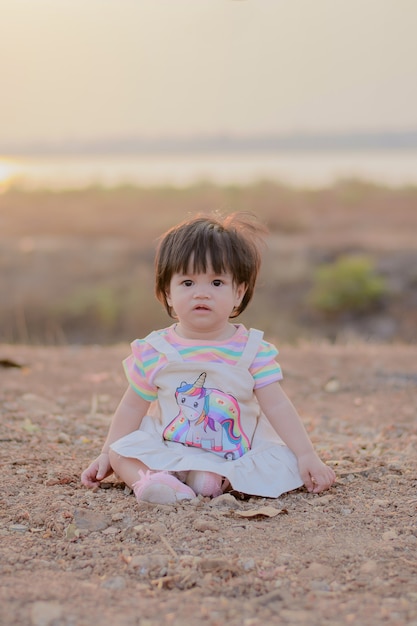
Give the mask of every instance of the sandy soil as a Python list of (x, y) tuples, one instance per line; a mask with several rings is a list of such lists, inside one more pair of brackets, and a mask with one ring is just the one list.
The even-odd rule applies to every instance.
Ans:
[(417, 626), (417, 423), (417, 347), (357, 344), (341, 345), (312, 344), (280, 348), (286, 390), (297, 406), (319, 452), (337, 470), (337, 484), (328, 492), (314, 496), (301, 489), (274, 500), (227, 494), (214, 500), (200, 498), (177, 506), (138, 505), (131, 493), (111, 477), (95, 493), (80, 486), (79, 473), (98, 452), (113, 411), (125, 387), (120, 361), (128, 352), (128, 347), (50, 348), (0, 346), (0, 404), (2, 415), (0, 427), (2, 480), (0, 519), (0, 624), (24, 626), (80, 626), (100, 623), (124, 626), (197, 625), (259, 626), (264, 624), (363, 625)]

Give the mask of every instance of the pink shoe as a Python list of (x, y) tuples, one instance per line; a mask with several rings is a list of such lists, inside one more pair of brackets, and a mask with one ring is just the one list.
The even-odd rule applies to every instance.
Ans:
[(189, 486), (198, 494), (205, 496), (216, 497), (223, 493), (222, 485), (223, 481), (223, 477), (222, 476), (212, 472), (190, 470), (188, 474), (186, 481)]
[(160, 504), (170, 504), (187, 499), (192, 499), (197, 496), (192, 489), (170, 474), (166, 472), (153, 472), (147, 469), (146, 473), (139, 469), (139, 480), (132, 485), (134, 493), (138, 501), (143, 501)]

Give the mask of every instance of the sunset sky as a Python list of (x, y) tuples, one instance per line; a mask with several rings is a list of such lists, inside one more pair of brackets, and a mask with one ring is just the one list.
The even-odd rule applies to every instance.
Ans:
[(375, 130), (417, 129), (417, 2), (413, 0), (0, 0), (0, 143), (16, 143), (112, 138), (137, 135), (246, 134), (265, 132)]

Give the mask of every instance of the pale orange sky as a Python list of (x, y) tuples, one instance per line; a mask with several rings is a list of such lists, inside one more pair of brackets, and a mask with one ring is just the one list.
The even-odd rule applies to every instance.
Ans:
[(0, 143), (42, 140), (89, 139), (123, 136), (230, 132), (238, 134), (259, 132), (375, 130), (417, 128), (417, 1), (409, 0), (0, 0)]

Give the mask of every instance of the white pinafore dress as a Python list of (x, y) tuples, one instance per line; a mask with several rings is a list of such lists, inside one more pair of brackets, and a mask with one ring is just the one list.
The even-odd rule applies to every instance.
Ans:
[(254, 394), (254, 380), (248, 369), (259, 348), (264, 333), (251, 328), (247, 343), (239, 361), (234, 365), (215, 362), (186, 361), (176, 349), (157, 332), (151, 333), (146, 339), (157, 351), (165, 355), (168, 362), (157, 374), (154, 381), (158, 389), (158, 398), (142, 421), (140, 428), (113, 443), (110, 447), (121, 456), (139, 459), (150, 469), (177, 472), (200, 470), (214, 472), (227, 478), (235, 490), (248, 494), (274, 498), (303, 484), (298, 469), (296, 457), (282, 441), (261, 410)]

